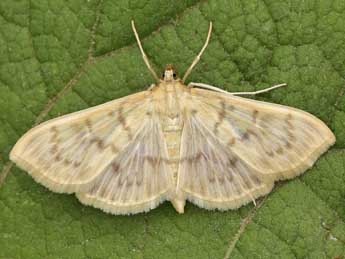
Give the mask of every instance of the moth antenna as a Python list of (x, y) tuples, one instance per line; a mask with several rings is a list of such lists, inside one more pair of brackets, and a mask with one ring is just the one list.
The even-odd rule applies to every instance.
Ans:
[(199, 53), (195, 58), (183, 77), (182, 82), (185, 82), (186, 79), (189, 75), (194, 67), (199, 61), (201, 56), (205, 50), (208, 45), (211, 36), (212, 28), (212, 23), (210, 20), (208, 34), (205, 42), (202, 48)]
[(160, 80), (156, 73), (150, 64), (149, 60), (142, 47), (140, 39), (135, 26), (134, 21), (135, 20), (131, 20), (132, 29), (133, 31), (137, 42), (140, 50), (142, 54), (142, 57), (147, 67), (157, 82), (160, 82)]

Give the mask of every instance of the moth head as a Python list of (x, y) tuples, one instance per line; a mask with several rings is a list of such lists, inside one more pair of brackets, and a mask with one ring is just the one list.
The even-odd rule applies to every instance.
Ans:
[(173, 81), (177, 79), (177, 77), (172, 64), (167, 64), (164, 72), (162, 75), (162, 79), (165, 81)]

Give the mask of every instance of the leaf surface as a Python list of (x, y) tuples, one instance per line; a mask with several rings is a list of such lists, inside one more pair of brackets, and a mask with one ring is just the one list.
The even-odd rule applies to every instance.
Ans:
[[(249, 0), (167, 1), (55, 0), (20, 1), (2, 0), (0, 6), (0, 136), (0, 258), (312, 258), (332, 258), (345, 255), (345, 47), (345, 2), (341, 0), (313, 0), (303, 1)], [(238, 210), (225, 212), (207, 211), (188, 204), (184, 215), (178, 215), (168, 202), (148, 213), (131, 216), (113, 216), (80, 204), (73, 195), (55, 194), (36, 183), (24, 172), (15, 167), (8, 159), (8, 154), (18, 138), (37, 123), (146, 89), (153, 81), (143, 62), (130, 26), (130, 19), (135, 20), (144, 48), (157, 71), (161, 71), (167, 63), (173, 63), (180, 74), (185, 71), (203, 44), (209, 21), (213, 21), (214, 31), (209, 47), (188, 80), (212, 84), (230, 91), (249, 91), (284, 82), (289, 86), (257, 97), (261, 100), (288, 105), (305, 110), (321, 118), (335, 133), (337, 141), (330, 151), (321, 157), (312, 169), (295, 179), (278, 183), (271, 194), (259, 200), (256, 208), (251, 204)]]

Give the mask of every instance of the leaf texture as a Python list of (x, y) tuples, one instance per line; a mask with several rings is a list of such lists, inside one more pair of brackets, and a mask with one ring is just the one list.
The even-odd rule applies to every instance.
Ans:
[[(0, 6), (0, 139), (0, 258), (239, 258), (332, 258), (345, 255), (345, 82), (344, 78), (345, 64), (345, 1), (312, 0), (308, 1), (241, 0), (177, 1), (112, 1), (108, 0), (72, 1), (24, 0), (18, 1), (2, 0)], [(96, 209), (81, 205), (74, 196), (53, 193), (33, 181), (26, 173), (9, 163), (9, 152), (19, 137), (36, 124), (45, 120), (112, 100), (147, 88), (153, 81), (142, 60), (131, 31), (130, 19), (135, 19), (145, 49), (157, 71), (161, 71), (167, 63), (173, 63), (180, 74), (184, 72), (203, 43), (210, 19), (214, 23), (214, 32), (209, 47), (189, 78), (190, 81), (209, 83), (231, 91), (245, 91), (256, 90), (278, 83), (286, 82), (289, 87), (256, 97), (260, 100), (287, 105), (308, 111), (323, 120), (335, 133), (337, 141), (330, 151), (319, 159), (312, 169), (296, 179), (280, 182), (269, 196), (260, 200), (256, 207), (250, 204), (238, 210), (225, 212), (205, 211), (187, 203), (184, 215), (177, 215), (168, 202), (149, 213), (129, 217), (108, 215)]]

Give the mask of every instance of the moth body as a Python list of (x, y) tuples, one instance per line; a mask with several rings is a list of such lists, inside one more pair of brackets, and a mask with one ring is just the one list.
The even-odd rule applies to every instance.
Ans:
[(181, 137), (183, 126), (185, 107), (185, 103), (186, 94), (191, 90), (183, 84), (179, 78), (177, 78), (172, 66), (173, 65), (167, 65), (165, 72), (163, 74), (163, 80), (161, 80), (159, 84), (154, 87), (153, 86), (151, 91), (154, 108), (157, 112), (166, 143), (168, 158), (168, 162), (167, 160), (168, 167), (172, 174), (172, 179), (174, 187), (170, 195), (170, 199), (175, 209), (180, 213), (184, 212), (185, 199), (181, 199), (179, 191), (177, 187), (179, 163), (180, 163), (180, 157)]

